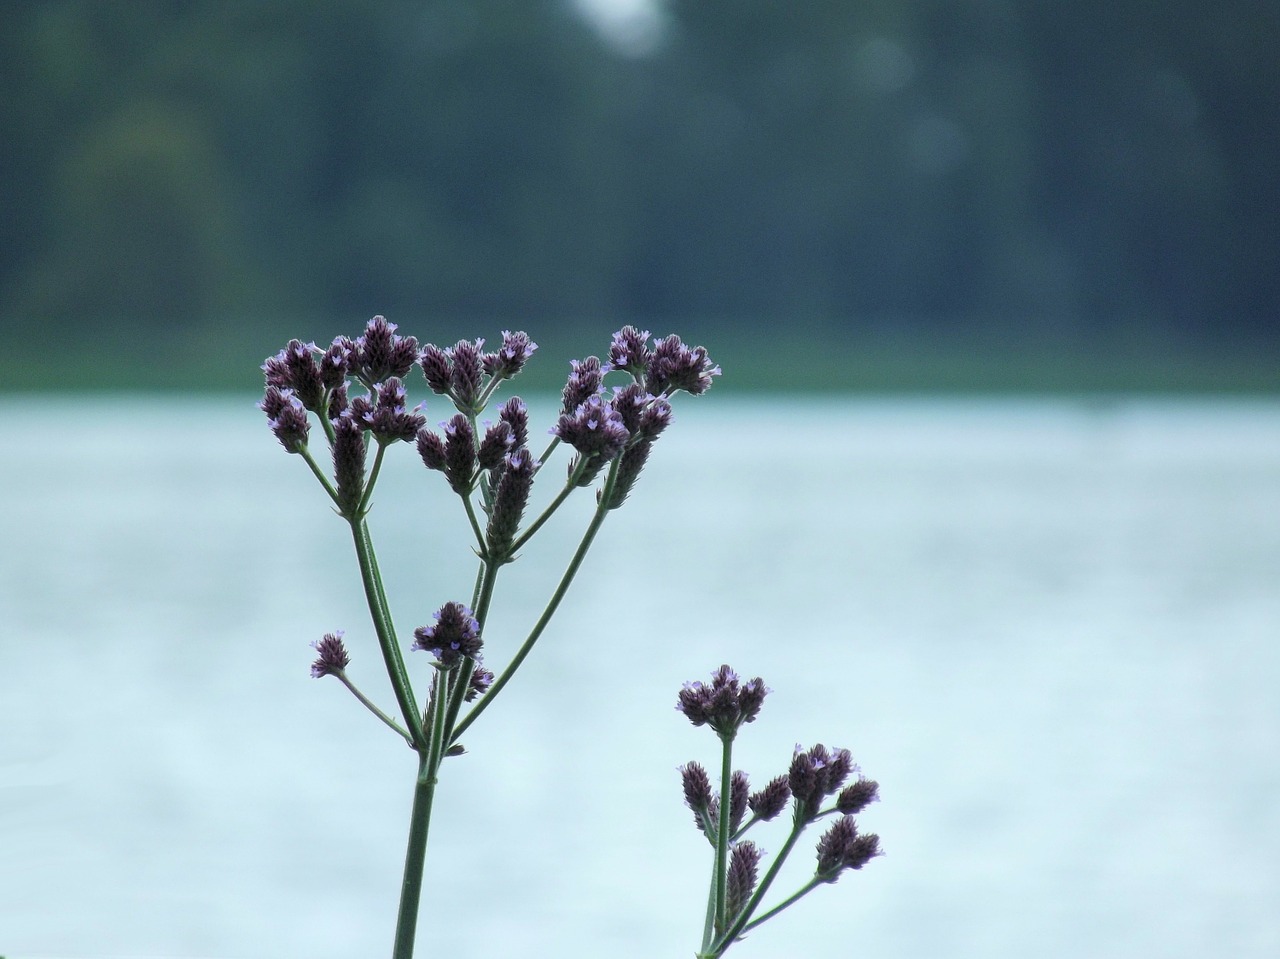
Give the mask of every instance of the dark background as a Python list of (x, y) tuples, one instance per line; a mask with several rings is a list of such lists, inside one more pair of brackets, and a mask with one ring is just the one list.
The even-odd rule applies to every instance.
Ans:
[(1280, 9), (1272, 0), (1035, 0), (762, 2), (758, 0), (670, 0), (650, 32), (610, 39), (565, 1), (330, 0), (10, 1), (0, 6), (0, 320), (9, 389), (88, 387), (248, 388), (259, 382), (258, 362), (293, 335), (325, 341), (381, 312), (421, 339), (442, 342), (522, 327), (544, 346), (538, 377), (560, 378), (568, 356), (601, 351), (623, 321), (705, 342), (726, 369), (726, 388), (1275, 390), (1280, 387)]

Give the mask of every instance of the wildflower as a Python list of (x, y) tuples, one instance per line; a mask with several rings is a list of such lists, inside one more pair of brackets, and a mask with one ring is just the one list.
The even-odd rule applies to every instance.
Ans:
[(491, 470), (499, 466), (507, 452), (514, 444), (514, 433), (509, 423), (499, 419), (498, 424), (486, 424), (487, 428), (478, 450), (477, 461), (479, 468)]
[(350, 362), (352, 372), (369, 388), (392, 377), (403, 378), (418, 360), (418, 344), (416, 338), (396, 336), (397, 325), (378, 315), (370, 319), (363, 334), (352, 342)]
[(758, 874), (758, 865), (762, 856), (761, 850), (751, 840), (737, 843), (733, 848), (728, 869), (725, 908), (726, 921), (732, 922), (747, 904), (756, 885)]
[(562, 414), (552, 432), (583, 455), (596, 461), (597, 465), (609, 462), (625, 447), (630, 435), (617, 411), (603, 401), (599, 394), (593, 394), (570, 413)]
[(526, 362), (538, 348), (525, 332), (512, 332), (503, 330), (503, 345), (497, 352), (485, 354), (482, 358), (483, 367), (486, 373), (498, 379), (509, 379), (519, 373)]
[(591, 397), (596, 396), (602, 388), (604, 371), (599, 359), (593, 355), (581, 361), (575, 360), (571, 361), (571, 372), (562, 393), (562, 412), (567, 415), (572, 414), (577, 408)]
[(513, 439), (513, 448), (523, 447), (527, 444), (528, 436), (528, 412), (526, 404), (518, 397), (512, 396), (500, 409), (499, 414), (500, 420), (507, 423), (511, 426)]
[(307, 445), (309, 434), (309, 421), (302, 403), (292, 389), (268, 386), (259, 407), (267, 414), (269, 427), (287, 452), (298, 453)]
[(824, 798), (836, 792), (854, 768), (849, 750), (845, 749), (831, 751), (821, 744), (817, 744), (805, 753), (800, 746), (796, 746), (788, 776), (788, 783), (792, 793), (801, 808), (800, 813), (811, 819), (818, 815), (820, 804)]
[(433, 654), (442, 669), (451, 669), (455, 667), (465, 658), (478, 659), (482, 644), (478, 623), (474, 618), (470, 609), (460, 603), (448, 601), (434, 615), (436, 622), (435, 626), (417, 628), (414, 632), (415, 641), (411, 648), (425, 650)]
[(690, 348), (683, 343), (679, 336), (672, 334), (657, 342), (649, 358), (645, 376), (645, 386), (654, 395), (669, 394), (682, 390), (697, 395), (706, 392), (712, 384), (712, 377), (721, 375), (720, 367), (711, 362), (704, 347)]
[(823, 882), (835, 882), (844, 869), (860, 869), (873, 858), (882, 854), (879, 848), (879, 837), (875, 834), (859, 834), (854, 817), (845, 814), (826, 831), (817, 844), (817, 857), (818, 863), (815, 876)]
[(354, 403), (352, 407), (342, 413), (333, 423), (335, 436), (332, 449), (336, 486), (340, 507), (345, 515), (353, 518), (362, 498), (365, 473), (366, 447), (362, 425), (355, 414), (356, 407)]
[(759, 677), (743, 683), (728, 665), (723, 665), (713, 673), (710, 686), (697, 681), (685, 683), (679, 694), (677, 708), (696, 726), (709, 725), (722, 736), (732, 736), (742, 724), (754, 721), (762, 706), (764, 697), (769, 691)]
[(375, 386), (375, 400), (370, 408), (361, 417), (366, 427), (371, 430), (381, 444), (399, 441), (412, 441), (424, 424), (424, 418), (416, 409), (411, 412), (406, 410), (406, 392), (400, 378), (393, 377)]
[(761, 790), (752, 794), (749, 798), (748, 804), (754, 816), (761, 821), (770, 821), (780, 814), (791, 797), (791, 793), (787, 776), (783, 775), (774, 778)]
[(538, 465), (527, 449), (518, 449), (506, 455), (503, 468), (496, 486), (486, 537), (490, 559), (497, 561), (507, 558), (529, 497), (533, 481)]
[(343, 337), (334, 340), (321, 357), (319, 363), (319, 369), (321, 381), (325, 389), (334, 390), (344, 385), (350, 368), (350, 361), (352, 350), (351, 341)]
[(469, 417), (459, 412), (450, 421), (440, 424), (445, 434), (444, 444), (445, 450), (445, 473), (450, 486), (462, 496), (470, 492), (474, 480), (476, 461), (476, 450), (474, 432)]
[(320, 368), (314, 355), (318, 350), (314, 343), (304, 343), (294, 338), (278, 353), (263, 364), (267, 387), (292, 390), (305, 408), (317, 412), (321, 411), (325, 389)]
[(341, 673), (349, 663), (350, 659), (342, 640), (344, 632), (340, 630), (325, 634), (321, 640), (310, 645), (318, 652), (318, 657), (311, 666), (311, 674), (314, 679), (329, 675), (335, 675)]
[(494, 680), (494, 674), (490, 671), (481, 667), (477, 666), (473, 671), (467, 692), (464, 697), (465, 702), (470, 702), (487, 692)]
[(704, 831), (704, 820), (709, 814), (713, 797), (711, 785), (706, 770), (695, 761), (678, 768), (681, 774), (686, 805), (694, 812), (696, 823), (699, 829)]
[(638, 380), (644, 373), (651, 355), (647, 345), (650, 335), (649, 331), (639, 331), (635, 327), (627, 325), (613, 335), (609, 353), (609, 368), (628, 371)]
[(860, 812), (873, 802), (878, 800), (878, 782), (859, 777), (855, 782), (845, 787), (837, 796), (836, 807), (842, 814), (855, 814)]
[(419, 364), (430, 387), (435, 393), (442, 395), (448, 395), (450, 391), (452, 363), (447, 352), (432, 344), (428, 344), (422, 349), (419, 359)]
[(461, 340), (449, 351), (450, 365), (450, 394), (461, 409), (473, 410), (481, 392), (483, 371), (483, 360), (481, 352), (484, 343), (484, 339), (478, 339), (473, 342)]

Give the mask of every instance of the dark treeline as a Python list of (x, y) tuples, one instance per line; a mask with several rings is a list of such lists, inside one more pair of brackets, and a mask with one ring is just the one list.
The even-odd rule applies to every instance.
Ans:
[(1280, 7), (1269, 0), (1075, 0), (814, 0), (670, 0), (653, 44), (629, 50), (607, 41), (567, 4), (540, 0), (176, 0), (109, 4), (97, 0), (12, 1), (0, 6), (0, 315), (6, 330), (61, 328), (74, 338), (110, 338), (131, 330), (216, 332), (308, 316), (348, 327), (373, 313), (536, 325), (595, 318), (663, 325), (685, 318), (836, 332), (906, 327), (923, 336), (961, 327), (1043, 343), (1113, 343), (1121, 334), (1198, 349), (1225, 342), (1244, 349), (1275, 345), (1280, 311)]

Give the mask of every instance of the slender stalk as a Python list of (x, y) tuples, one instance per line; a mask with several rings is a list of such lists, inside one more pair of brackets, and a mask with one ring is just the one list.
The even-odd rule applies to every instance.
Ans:
[[(454, 740), (453, 730), (468, 690), (475, 667), (475, 661), (468, 656), (460, 666), (449, 696), (448, 708), (442, 725), (444, 741), (451, 744)], [(473, 612), (482, 635), (498, 572), (501, 567), (497, 564), (486, 564), (484, 575), (481, 585), (477, 607)]]
[(372, 492), (380, 472), (387, 444), (378, 441), (373, 467), (370, 472), (356, 513), (356, 517), (362, 517), (367, 513)]
[(412, 959), (414, 948), (431, 814), (439, 766), (443, 750), (443, 727), (444, 685), (438, 673), (432, 704), (430, 723), (432, 734), (427, 749), (419, 751), (419, 764), (414, 793), (393, 952), (393, 959)]
[(578, 481), (586, 467), (586, 458), (580, 458), (577, 466), (561, 490), (535, 521), (521, 533), (509, 548), (508, 553), (513, 555), (537, 532), (574, 490)]
[(330, 480), (320, 468), (307, 447), (304, 446), (298, 451), (312, 472), (319, 481), (335, 504), (340, 509), (340, 502), (337, 493)]
[(781, 849), (750, 899), (729, 928), (717, 939), (709, 955), (720, 956), (744, 930), (778, 873), (781, 867), (805, 828), (806, 822), (798, 818), (793, 824), (792, 830)]
[(608, 512), (607, 504), (615, 481), (619, 460), (615, 459), (613, 463), (599, 503), (585, 534), (549, 602), (526, 640), (503, 672), (496, 680), (485, 695), (452, 732), (450, 742), (455, 742), (489, 705), (510, 680), (531, 651), (565, 596)]
[(743, 928), (744, 933), (761, 924), (784, 910), (824, 882), (816, 877), (795, 893), (763, 914), (747, 923)]
[[(715, 927), (717, 932), (724, 930), (727, 892), (728, 849), (730, 837), (731, 815), (732, 749), (733, 731), (720, 734), (722, 749), (721, 787), (715, 851), (714, 871), (715, 881)], [(704, 942), (703, 949), (709, 944)]]
[(339, 671), (334, 674), (358, 700), (362, 704), (368, 709), (381, 721), (406, 740), (412, 748), (414, 744), (411, 735), (406, 731), (375, 704), (353, 684), (343, 671)]
[(367, 601), (389, 678), (400, 710), (413, 742), (420, 749), (426, 745), (426, 737), (391, 619), (367, 526), (363, 520), (351, 520), (350, 524)]

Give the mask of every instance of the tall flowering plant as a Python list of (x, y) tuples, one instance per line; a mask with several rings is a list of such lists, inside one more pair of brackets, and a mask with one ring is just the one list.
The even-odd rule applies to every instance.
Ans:
[[(672, 421), (672, 396), (705, 394), (720, 371), (702, 347), (689, 347), (675, 334), (657, 340), (629, 325), (614, 334), (605, 361), (593, 356), (573, 361), (549, 443), (536, 457), (530, 444), (528, 407), (515, 395), (499, 405), (495, 421), (480, 421), (504, 384), (519, 374), (538, 346), (524, 333), (504, 331), (499, 348), (486, 352), (482, 339), (441, 347), (398, 334), (396, 325), (376, 315), (357, 338), (340, 336), (325, 348), (295, 340), (263, 364), (266, 384), (260, 407), (280, 445), (305, 463), (350, 531), (370, 619), (396, 706), (387, 712), (357, 687), (348, 674), (351, 658), (342, 629), (314, 641), (313, 677), (333, 677), (416, 753), (417, 767), (392, 959), (409, 959), (413, 954), (432, 808), (443, 761), (464, 751), (459, 740), (512, 680), (555, 614), (608, 514), (627, 502), (655, 443)], [(393, 622), (367, 518), (387, 450), (401, 444), (413, 446), (427, 471), (438, 473), (459, 500), (470, 527), (478, 563), (472, 595), (442, 602), (428, 624), (415, 627), (408, 654), (424, 653), (431, 670), (425, 690), (415, 688), (406, 665), (406, 650)], [(770, 818), (794, 797), (798, 825), (776, 864), (794, 844), (800, 828), (833, 810), (818, 810), (819, 794), (771, 782), (760, 810), (744, 825), (734, 803), (747, 787), (744, 774), (724, 774), (721, 792), (732, 800), (720, 805), (701, 766), (682, 767), (686, 799), (716, 851), (701, 957), (719, 956), (739, 936), (808, 891), (753, 919), (774, 872), (755, 885), (758, 850), (737, 838), (758, 819)], [(585, 531), (544, 609), (509, 662), (495, 674), (485, 661), (485, 627), (500, 572), (575, 491), (594, 486), (596, 505)], [(733, 729), (753, 719), (765, 692), (758, 680), (741, 687), (725, 666), (709, 688), (693, 683), (680, 694), (680, 707), (695, 724), (710, 724), (722, 737), (727, 770)], [(844, 866), (858, 867), (877, 852), (875, 837), (861, 836), (840, 820), (819, 855), (821, 881), (831, 881)], [(570, 451), (564, 477), (541, 512), (527, 518), (532, 488), (560, 447)], [(428, 428), (424, 402), (410, 408), (405, 379), (416, 371), (453, 412), (434, 429)], [(313, 425), (329, 450), (324, 467), (313, 451)], [(827, 768), (829, 756), (824, 752), (808, 755), (811, 767)], [(726, 696), (735, 697), (736, 719), (728, 719)], [(834, 759), (849, 775), (847, 752)], [(838, 782), (826, 772), (821, 790)]]

